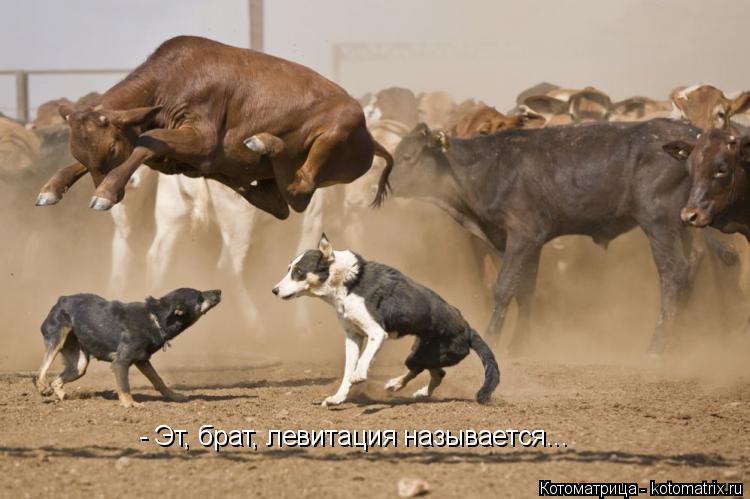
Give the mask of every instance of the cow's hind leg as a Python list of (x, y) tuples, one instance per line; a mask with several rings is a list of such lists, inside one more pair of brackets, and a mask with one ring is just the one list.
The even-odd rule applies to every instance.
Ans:
[(76, 380), (85, 374), (89, 361), (89, 355), (81, 349), (77, 339), (73, 334), (69, 334), (61, 351), (64, 363), (64, 371), (52, 381), (51, 386), (59, 400), (64, 400), (65, 396), (63, 385)]
[[(491, 339), (497, 338), (502, 328), (510, 301), (515, 298), (522, 284), (531, 282), (530, 277), (538, 264), (541, 245), (534, 241), (509, 239), (506, 249), (505, 256), (495, 289), (495, 305), (490, 323), (487, 332), (487, 337)], [(530, 298), (528, 303), (522, 300), (525, 306), (530, 303)], [(533, 286), (528, 288), (533, 292)]]
[(536, 287), (537, 277), (541, 252), (541, 248), (539, 248), (529, 258), (521, 278), (516, 295), (516, 300), (518, 307), (518, 316), (513, 337), (509, 345), (509, 352), (513, 355), (517, 355), (521, 353), (524, 347), (528, 342), (531, 326), (531, 307)]

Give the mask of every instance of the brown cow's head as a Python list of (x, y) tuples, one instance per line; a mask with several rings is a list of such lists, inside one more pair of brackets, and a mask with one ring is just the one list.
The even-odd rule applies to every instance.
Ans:
[(722, 91), (710, 85), (699, 85), (691, 87), (674, 89), (670, 97), (675, 107), (680, 113), (683, 118), (696, 126), (705, 130), (711, 128), (728, 129), (731, 123), (731, 117), (735, 114), (742, 113), (750, 109), (750, 92), (743, 92), (733, 99), (727, 98)]
[(750, 166), (750, 137), (737, 138), (724, 130), (712, 129), (699, 136), (696, 144), (679, 141), (669, 143), (664, 146), (664, 150), (679, 160), (686, 162), (692, 184), (688, 201), (681, 213), (681, 217), (684, 222), (697, 227), (703, 227), (712, 223), (716, 217), (722, 215), (734, 205), (750, 188), (748, 173)]
[(60, 109), (60, 113), (70, 126), (70, 152), (91, 174), (97, 186), (107, 173), (126, 160), (134, 148), (136, 140), (143, 129), (149, 125), (161, 109), (161, 106), (137, 108), (128, 110), (105, 110), (87, 109), (76, 112), (71, 106), (63, 105)]

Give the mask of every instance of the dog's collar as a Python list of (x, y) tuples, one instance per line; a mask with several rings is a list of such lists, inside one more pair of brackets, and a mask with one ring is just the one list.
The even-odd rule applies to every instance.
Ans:
[(149, 312), (149, 316), (153, 324), (156, 328), (159, 335), (159, 339), (163, 347), (163, 350), (166, 351), (167, 347), (171, 346), (168, 341), (168, 337), (167, 333), (165, 329), (160, 322), (157, 316), (153, 312)]

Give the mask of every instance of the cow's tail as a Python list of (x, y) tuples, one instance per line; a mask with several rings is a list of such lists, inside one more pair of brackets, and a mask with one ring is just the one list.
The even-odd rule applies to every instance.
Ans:
[(376, 141), (373, 141), (375, 146), (374, 155), (382, 158), (386, 161), (386, 165), (379, 179), (377, 191), (371, 206), (377, 208), (381, 206), (391, 189), (391, 186), (389, 182), (389, 177), (393, 168), (394, 161), (392, 156), (386, 148)]
[(500, 373), (498, 365), (493, 352), (487, 344), (477, 332), (472, 329), (469, 333), (469, 347), (474, 350), (480, 358), (484, 367), (485, 378), (484, 383), (476, 395), (477, 402), (483, 404), (488, 402), (500, 381)]
[(192, 193), (192, 207), (190, 216), (191, 224), (191, 234), (196, 234), (207, 230), (210, 224), (210, 215), (212, 207), (212, 200), (211, 193), (206, 178), (196, 178), (193, 182), (194, 189)]

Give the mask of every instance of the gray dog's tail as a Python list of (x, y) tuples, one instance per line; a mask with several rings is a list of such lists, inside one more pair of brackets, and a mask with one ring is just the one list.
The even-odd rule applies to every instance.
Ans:
[(484, 367), (485, 375), (484, 383), (476, 395), (476, 401), (483, 404), (488, 402), (490, 398), (500, 381), (500, 371), (496, 360), (494, 354), (488, 345), (476, 331), (472, 329), (470, 332), (469, 341), (470, 348), (474, 350), (480, 358)]

